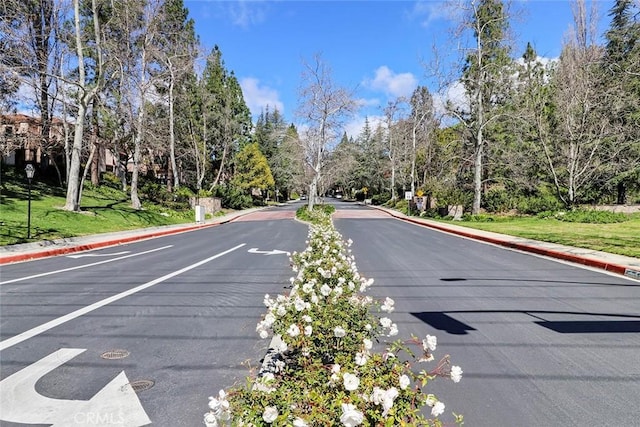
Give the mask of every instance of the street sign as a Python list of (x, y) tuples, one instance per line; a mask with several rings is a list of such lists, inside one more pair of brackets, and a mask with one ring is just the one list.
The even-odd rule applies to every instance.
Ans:
[(409, 201), (412, 199), (412, 195), (413, 196), (411, 191), (406, 191), (405, 194), (405, 200)]

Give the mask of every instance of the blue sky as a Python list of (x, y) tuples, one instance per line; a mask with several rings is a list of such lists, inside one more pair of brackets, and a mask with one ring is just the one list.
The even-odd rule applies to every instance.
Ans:
[[(215, 45), (220, 46), (227, 69), (233, 71), (241, 84), (245, 100), (255, 117), (266, 106), (277, 107), (289, 122), (295, 122), (303, 61), (312, 62), (314, 55), (321, 54), (324, 62), (331, 67), (334, 82), (351, 90), (364, 107), (346, 126), (350, 134), (358, 133), (366, 115), (373, 123), (389, 100), (410, 94), (417, 85), (429, 85), (425, 64), (433, 61), (432, 47), (435, 43), (442, 53), (457, 51), (451, 44), (450, 29), (453, 23), (442, 1), (386, 1), (382, 0), (330, 1), (283, 0), (277, 1), (198, 0), (184, 1), (196, 25), (196, 31), (208, 52)], [(513, 3), (515, 16), (510, 23), (514, 38), (514, 55), (521, 56), (528, 41), (532, 43), (541, 57), (555, 58), (559, 55), (563, 39), (572, 22), (571, 4), (569, 0), (521, 0)], [(599, 10), (600, 34), (608, 25), (608, 12), (613, 4), (613, 0), (600, 0), (595, 3)]]

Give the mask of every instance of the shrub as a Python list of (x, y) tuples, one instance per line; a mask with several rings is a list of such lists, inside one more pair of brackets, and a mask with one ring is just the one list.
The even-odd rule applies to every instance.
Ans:
[(101, 183), (106, 186), (119, 190), (123, 189), (122, 188), (122, 180), (112, 172), (104, 172), (101, 177)]
[(222, 198), (221, 199), (222, 206), (227, 208), (239, 210), (251, 207), (253, 203), (252, 197), (239, 187), (231, 185), (226, 186), (219, 186), (214, 189), (213, 196)]
[(501, 187), (495, 187), (490, 189), (484, 194), (483, 201), (483, 206), (487, 211), (492, 212), (505, 212), (511, 210), (515, 204), (513, 197), (509, 191), (505, 188)]
[[(417, 345), (420, 351), (419, 363), (432, 361), (437, 339), (429, 335), (423, 340), (413, 337), (407, 341), (396, 341), (380, 352), (373, 350), (373, 343), (380, 337), (390, 337), (398, 335), (398, 328), (386, 314), (394, 310), (394, 300), (375, 301), (364, 294), (373, 281), (358, 274), (353, 256), (349, 254), (350, 241), (345, 243), (333, 226), (323, 207), (306, 213), (311, 219), (308, 246), (302, 253), (294, 253), (291, 258), (295, 275), (291, 280), (291, 289), (288, 295), (265, 296), (264, 301), (267, 311), (255, 329), (264, 340), (273, 334), (276, 353), (265, 359), (271, 362), (256, 376), (249, 377), (246, 384), (219, 391), (218, 396), (209, 398), (209, 410), (204, 419), (206, 426), (259, 426), (271, 424), (278, 426), (383, 426), (401, 425), (420, 426), (442, 425), (438, 418), (444, 411), (444, 404), (433, 395), (423, 391), (426, 385), (440, 375), (458, 382), (463, 370), (450, 364), (447, 356), (432, 371), (413, 372), (408, 359), (416, 359), (408, 346)], [(431, 408), (428, 419), (421, 411), (426, 406)], [(454, 414), (456, 421), (462, 423), (462, 417)], [(383, 313), (381, 317), (373, 313), (373, 309)]]
[(390, 200), (391, 196), (389, 193), (381, 193), (373, 196), (372, 197), (372, 204), (375, 205), (381, 205), (385, 204)]
[(406, 215), (407, 213), (408, 215), (408, 201), (403, 199), (399, 200), (398, 200), (395, 205), (395, 209), (401, 212)]
[(516, 205), (516, 209), (523, 214), (530, 214), (534, 215), (546, 211), (555, 211), (562, 209), (563, 205), (559, 199), (555, 196), (547, 193), (548, 194), (541, 194), (536, 196), (522, 197), (519, 198)]
[(171, 199), (170, 193), (166, 189), (166, 187), (158, 183), (151, 181), (146, 181), (140, 188), (141, 191), (147, 199), (157, 203), (166, 201)]
[(461, 217), (463, 221), (476, 222), (492, 222), (496, 219), (495, 218), (489, 215), (481, 215), (483, 214), (475, 215), (469, 214), (465, 214)]
[(629, 218), (625, 213), (616, 213), (608, 211), (602, 211), (582, 209), (577, 209), (571, 211), (559, 213), (554, 216), (557, 220), (566, 222), (585, 223), (595, 223), (599, 224), (618, 223), (627, 221)]

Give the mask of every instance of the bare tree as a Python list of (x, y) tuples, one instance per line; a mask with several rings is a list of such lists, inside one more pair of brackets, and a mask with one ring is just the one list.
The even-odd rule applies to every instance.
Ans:
[(540, 139), (547, 163), (559, 196), (567, 206), (573, 206), (578, 199), (580, 190), (598, 176), (600, 169), (621, 148), (616, 144), (607, 144), (607, 140), (616, 134), (615, 126), (609, 121), (606, 108), (612, 101), (609, 97), (610, 93), (600, 90), (601, 70), (600, 66), (604, 51), (597, 43), (597, 15), (595, 5), (589, 15), (584, 0), (577, 0), (573, 3), (574, 23), (575, 27), (570, 32), (562, 51), (561, 57), (553, 78), (554, 88), (553, 102), (555, 106), (554, 120), (556, 124), (551, 129), (543, 128), (540, 134)]
[(387, 134), (386, 139), (387, 144), (386, 151), (390, 164), (391, 174), (390, 178), (391, 198), (394, 202), (397, 198), (396, 189), (396, 176), (400, 162), (399, 158), (401, 151), (401, 146), (402, 138), (399, 134), (399, 130), (396, 124), (396, 116), (400, 114), (402, 109), (401, 106), (405, 101), (402, 99), (398, 99), (392, 102), (389, 102), (384, 111)]
[(343, 88), (337, 87), (332, 78), (329, 66), (322, 59), (318, 53), (314, 58), (313, 63), (304, 63), (298, 113), (308, 127), (302, 140), (306, 161), (312, 170), (313, 174), (309, 188), (308, 209), (313, 209), (321, 182), (325, 153), (330, 142), (335, 141), (339, 137), (342, 120), (348, 115), (355, 111), (356, 105), (350, 92)]

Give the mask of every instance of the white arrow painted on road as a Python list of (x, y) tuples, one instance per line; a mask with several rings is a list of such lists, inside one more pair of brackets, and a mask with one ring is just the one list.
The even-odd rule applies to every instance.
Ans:
[(147, 425), (151, 423), (125, 373), (122, 372), (88, 401), (52, 399), (41, 395), (35, 389), (36, 382), (42, 377), (87, 350), (62, 348), (12, 375), (0, 382), (0, 416), (3, 421), (27, 424), (46, 424), (52, 427), (81, 426), (96, 426), (119, 425), (135, 427)]
[(130, 253), (130, 251), (120, 251), (122, 252), (112, 253), (106, 253), (94, 254), (90, 253), (74, 255), (67, 255), (68, 258), (73, 258), (75, 259), (85, 257), (102, 257), (113, 256), (122, 255)]
[(252, 248), (247, 251), (250, 253), (257, 254), (272, 255), (281, 254), (285, 254), (289, 256), (290, 254), (289, 252), (280, 250), (262, 251), (258, 250), (258, 248)]

